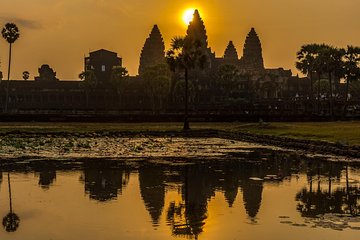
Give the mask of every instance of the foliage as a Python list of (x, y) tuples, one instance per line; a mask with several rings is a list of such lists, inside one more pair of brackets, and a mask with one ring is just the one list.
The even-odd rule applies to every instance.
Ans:
[(346, 88), (345, 97), (346, 101), (347, 101), (349, 97), (350, 85), (351, 82), (358, 81), (360, 78), (360, 47), (348, 46), (344, 54), (343, 59), (343, 71), (344, 77), (346, 81)]
[(301, 71), (302, 74), (308, 75), (312, 73), (312, 72), (316, 70), (316, 64), (318, 59), (319, 53), (319, 45), (317, 44), (306, 44), (301, 47), (301, 48), (297, 53), (297, 57), (296, 68)]
[(166, 56), (167, 63), (169, 64), (171, 70), (175, 72), (178, 69), (184, 69), (184, 76), (185, 80), (184, 89), (185, 94), (184, 95), (185, 112), (184, 123), (184, 130), (189, 130), (188, 111), (188, 103), (189, 97), (188, 90), (189, 86), (188, 81), (188, 74), (189, 70), (197, 68), (203, 69), (209, 61), (208, 51), (207, 46), (207, 38), (205, 28), (203, 23), (197, 10), (194, 13), (194, 17), (188, 28), (186, 37), (176, 37), (172, 39), (171, 46), (170, 50), (167, 51)]
[(24, 80), (28, 80), (29, 79), (30, 73), (28, 71), (24, 71), (23, 74), (23, 78)]
[(111, 81), (115, 82), (116, 83), (118, 81), (122, 80), (124, 78), (129, 76), (128, 71), (125, 67), (118, 66), (114, 66), (116, 67), (113, 67), (111, 75)]
[[(184, 97), (185, 85), (185, 81), (183, 80), (178, 80), (175, 85), (173, 94), (176, 100), (176, 102), (180, 103), (185, 101)], [(189, 102), (192, 103), (195, 101), (196, 95), (195, 87), (191, 80), (188, 84), (189, 98)]]
[(360, 78), (360, 47), (348, 46), (343, 57), (344, 65), (344, 76), (346, 80), (350, 82), (351, 81), (359, 80)]
[[(321, 79), (320, 81), (318, 80), (313, 84), (313, 88), (315, 91), (320, 93), (320, 95), (324, 95), (328, 96), (330, 92), (329, 91), (329, 81), (326, 79)], [(320, 90), (319, 88), (320, 86)]]
[(6, 23), (3, 29), (2, 30), (2, 36), (9, 44), (13, 44), (20, 36), (18, 27), (13, 23)]
[(83, 80), (81, 85), (86, 88), (93, 88), (97, 86), (98, 82), (98, 81), (95, 74), (94, 70), (88, 70), (84, 71), (79, 74), (79, 78), (82, 80)]
[(128, 85), (128, 75), (129, 77), (128, 71), (127, 69), (121, 66), (117, 66), (113, 67), (110, 80), (116, 87), (118, 94), (123, 95), (125, 91), (124, 91)]
[(168, 66), (164, 64), (157, 64), (159, 65), (152, 66), (145, 69), (142, 75), (147, 95), (151, 98), (153, 109), (154, 111), (157, 106), (162, 109), (164, 100), (168, 95), (170, 88), (171, 73)]
[(9, 57), (8, 74), (8, 78), (6, 90), (5, 106), (4, 111), (7, 112), (9, 99), (9, 91), (11, 63), (12, 49), (12, 45), (20, 36), (19, 30), (17, 26), (13, 23), (6, 23), (4, 27), (1, 32), (2, 33), (2, 37), (9, 43)]
[(2, 223), (4, 227), (7, 232), (15, 232), (19, 226), (20, 220), (20, 218), (15, 213), (11, 212), (4, 217)]

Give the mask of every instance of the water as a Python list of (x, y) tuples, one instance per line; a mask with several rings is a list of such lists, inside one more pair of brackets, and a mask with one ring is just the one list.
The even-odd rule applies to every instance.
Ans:
[(10, 212), (8, 181), (10, 176), (12, 212), (18, 216), (18, 221), (0, 230), (0, 239), (128, 239), (278, 239), (359, 239), (360, 227), (360, 167), (312, 159), (308, 159), (284, 152), (267, 149), (252, 149), (247, 153), (232, 160), (216, 159), (206, 159), (194, 160), (165, 158), (161, 160), (114, 161), (97, 159), (93, 160), (53, 161), (41, 160), (12, 163), (2, 160), (0, 184), (0, 213), (3, 218)]

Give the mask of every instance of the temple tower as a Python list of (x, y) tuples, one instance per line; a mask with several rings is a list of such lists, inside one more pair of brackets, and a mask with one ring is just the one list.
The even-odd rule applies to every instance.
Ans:
[(187, 36), (193, 39), (199, 40), (201, 43), (203, 48), (207, 49), (208, 45), (207, 36), (205, 26), (203, 21), (201, 18), (198, 10), (195, 10), (194, 12), (193, 19), (190, 23), (187, 30)]
[(198, 10), (194, 10), (193, 18), (188, 27), (187, 31), (187, 35), (186, 37), (192, 41), (197, 41), (201, 43), (201, 48), (204, 53), (207, 57), (208, 63), (206, 68), (211, 67), (211, 63), (214, 59), (216, 55), (212, 54), (211, 50), (208, 46), (208, 39), (206, 31), (205, 25), (200, 15)]
[(253, 27), (247, 36), (247, 37), (245, 41), (243, 55), (242, 61), (246, 68), (253, 69), (264, 69), (264, 66), (262, 54), (262, 49), (260, 40), (254, 28)]
[(140, 75), (144, 72), (147, 67), (150, 67), (156, 65), (165, 63), (165, 47), (163, 39), (159, 29), (157, 25), (154, 25), (154, 26), (149, 36), (146, 40), (140, 56), (139, 75)]
[(224, 59), (226, 62), (235, 63), (238, 61), (238, 54), (236, 49), (232, 41), (230, 41), (224, 53)]

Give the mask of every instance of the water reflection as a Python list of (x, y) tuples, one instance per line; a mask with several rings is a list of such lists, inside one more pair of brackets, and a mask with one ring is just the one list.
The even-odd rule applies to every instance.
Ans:
[(151, 217), (153, 225), (156, 226), (159, 224), (159, 220), (164, 206), (165, 198), (165, 188), (164, 184), (165, 178), (164, 172), (162, 168), (158, 166), (151, 164), (145, 164), (138, 169), (139, 176), (140, 191), (144, 204)]
[[(296, 200), (299, 202), (297, 208), (303, 217), (318, 217), (322, 215), (330, 213), (335, 214), (348, 214), (354, 216), (360, 215), (360, 187), (358, 183), (350, 183), (349, 178), (349, 166), (345, 166), (345, 170), (339, 166), (331, 163), (323, 165), (318, 164), (316, 167), (316, 171), (310, 166), (308, 177), (309, 186), (302, 189), (296, 196)], [(335, 188), (332, 185), (341, 181), (341, 175), (345, 171), (345, 187), (343, 183)], [(317, 187), (314, 191), (313, 187), (314, 183)]]
[[(31, 162), (4, 166), (4, 171), (13, 170), (17, 173), (27, 173), (33, 171), (38, 178), (38, 184), (43, 190), (51, 187), (55, 192), (58, 186), (51, 186), (64, 172), (79, 173), (77, 180), (88, 199), (101, 202), (104, 207), (110, 202), (117, 203), (126, 189), (137, 187), (138, 195), (132, 190), (132, 202), (136, 202), (135, 196), (139, 196), (153, 229), (166, 227), (173, 236), (197, 239), (206, 233), (206, 228), (210, 219), (209, 206), (215, 197), (220, 194), (224, 197), (223, 203), (229, 210), (241, 206), (252, 224), (264, 220), (263, 209), (263, 203), (268, 195), (266, 191), (269, 187), (276, 188), (281, 188), (285, 183), (295, 189), (290, 197), (294, 200), (294, 211), (305, 220), (309, 218), (320, 218), (327, 214), (345, 214), (349, 216), (359, 216), (360, 212), (360, 172), (358, 167), (312, 159), (307, 160), (291, 153), (268, 150), (254, 150), (245, 153), (239, 161), (229, 160), (202, 160), (197, 161), (179, 160), (124, 162), (93, 160), (86, 160), (81, 163), (77, 162), (72, 170), (72, 163), (63, 164), (46, 161), (37, 161), (35, 165)], [(10, 173), (8, 174), (10, 211), (3, 220), (3, 224), (6, 231), (15, 231), (19, 225), (20, 218), (13, 212), (12, 206)], [(134, 214), (128, 218), (140, 218), (136, 221), (144, 220)], [(5, 184), (2, 178), (2, 172), (0, 172), (0, 185)], [(278, 202), (271, 202), (271, 208), (276, 206)], [(129, 184), (131, 178), (136, 184)], [(174, 197), (170, 198), (168, 193), (172, 193)], [(40, 191), (45, 194), (50, 191)], [(131, 205), (123, 207), (135, 207)]]
[(8, 181), (9, 199), (9, 213), (4, 217), (2, 222), (3, 226), (7, 232), (14, 232), (18, 229), (20, 221), (20, 220), (19, 216), (15, 213), (13, 211), (12, 198), (11, 181), (10, 175), (9, 171), (7, 175), (8, 177)]
[(114, 169), (110, 164), (110, 163), (98, 161), (88, 161), (84, 163), (84, 167), (83, 174), (79, 179), (84, 182), (85, 188), (85, 193), (89, 194), (90, 199), (96, 200), (102, 202), (113, 200), (117, 199), (118, 194), (122, 195), (121, 194), (123, 190), (129, 182), (130, 173), (123, 165), (122, 167), (118, 166)]
[(43, 164), (39, 165), (35, 165), (34, 168), (35, 173), (39, 176), (39, 181), (38, 183), (41, 188), (45, 190), (48, 190), (52, 184), (53, 184), (56, 179), (56, 167), (54, 163), (50, 161), (48, 162), (43, 162)]

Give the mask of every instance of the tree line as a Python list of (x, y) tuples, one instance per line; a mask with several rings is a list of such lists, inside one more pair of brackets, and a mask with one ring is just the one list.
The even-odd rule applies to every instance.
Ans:
[[(317, 99), (319, 109), (321, 89), (321, 80), (325, 77), (328, 81), (328, 96), (331, 116), (334, 116), (334, 82), (342, 79), (345, 81), (346, 85), (344, 96), (344, 114), (345, 114), (348, 101), (349, 101), (349, 88), (351, 83), (360, 80), (360, 47), (350, 45), (345, 48), (339, 48), (324, 44), (307, 44), (302, 46), (300, 50), (297, 53), (297, 57), (296, 68), (308, 77), (310, 81), (310, 100)], [(314, 85), (316, 88), (316, 94), (314, 91)]]

